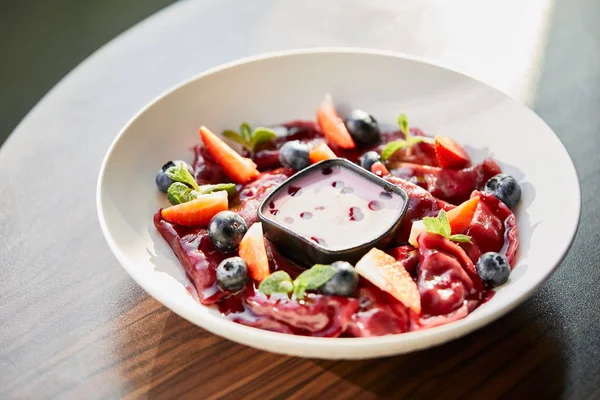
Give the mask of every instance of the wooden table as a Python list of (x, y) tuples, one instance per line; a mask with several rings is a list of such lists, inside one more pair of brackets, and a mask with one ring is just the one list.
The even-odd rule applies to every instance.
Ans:
[[(301, 1), (211, 1), (180, 2), (130, 30), (94, 54), (56, 86), (29, 114), (0, 150), (0, 398), (207, 398), (211, 397), (302, 398), (358, 398), (389, 397), (426, 398), (565, 397), (577, 399), (600, 396), (600, 204), (599, 199), (600, 127), (600, 3), (595, 0), (546, 0), (490, 2), (399, 1)], [(522, 306), (489, 326), (450, 344), (409, 355), (365, 361), (324, 361), (286, 357), (262, 352), (221, 339), (185, 321), (147, 296), (122, 270), (104, 242), (95, 212), (95, 183), (101, 159), (118, 130), (138, 109), (170, 86), (201, 70), (240, 57), (266, 51), (320, 45), (362, 46), (404, 51), (433, 59), (483, 79), (531, 105), (557, 132), (576, 163), (583, 192), (583, 210), (580, 227), (571, 250), (553, 277)], [(519, 129), (505, 120), (506, 129)]]

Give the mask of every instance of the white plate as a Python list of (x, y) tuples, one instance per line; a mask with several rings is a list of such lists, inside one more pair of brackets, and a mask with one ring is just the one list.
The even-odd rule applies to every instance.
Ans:
[[(393, 355), (429, 347), (460, 337), (498, 318), (522, 302), (549, 277), (566, 253), (575, 233), (580, 213), (580, 190), (575, 169), (564, 147), (548, 126), (533, 112), (497, 90), (462, 74), (419, 60), (387, 52), (350, 49), (319, 49), (278, 53), (246, 59), (204, 72), (162, 95), (138, 113), (121, 131), (108, 151), (100, 172), (97, 190), (97, 207), (101, 226), (109, 246), (125, 269), (149, 294), (182, 317), (216, 334), (237, 342), (265, 350), (304, 357), (357, 359)], [(369, 338), (313, 338), (275, 333), (244, 326), (226, 320), (215, 310), (198, 304), (186, 292), (187, 281), (178, 261), (153, 225), (152, 215), (167, 202), (154, 186), (155, 173), (164, 162), (173, 159), (193, 160), (188, 149), (199, 142), (198, 127), (203, 124), (217, 132), (237, 126), (243, 121), (256, 125), (273, 124), (295, 119), (312, 119), (325, 93), (331, 93), (339, 106), (352, 106), (372, 112), (382, 122), (393, 123), (400, 111), (408, 115), (412, 126), (418, 126), (426, 132), (450, 136), (465, 144), (475, 162), (490, 153), (506, 171), (522, 181), (523, 197), (516, 213), (521, 242), (518, 263), (509, 280), (491, 300), (460, 321), (423, 331)]]

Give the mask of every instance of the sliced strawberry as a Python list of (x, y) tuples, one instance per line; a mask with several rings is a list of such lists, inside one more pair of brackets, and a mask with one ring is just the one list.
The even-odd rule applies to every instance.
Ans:
[(462, 146), (455, 141), (447, 137), (435, 136), (435, 151), (441, 168), (462, 169), (470, 164), (470, 158)]
[(200, 129), (200, 136), (210, 155), (223, 169), (229, 178), (237, 183), (244, 184), (256, 178), (259, 174), (255, 164), (251, 159), (243, 157), (207, 128), (203, 126)]
[(339, 116), (335, 109), (331, 96), (327, 95), (317, 111), (317, 121), (324, 136), (332, 143), (344, 149), (352, 149), (356, 147), (354, 142), (342, 120)]
[(479, 196), (475, 196), (461, 204), (455, 208), (447, 212), (447, 216), (451, 227), (452, 234), (460, 234), (470, 227), (478, 205), (480, 200)]
[(384, 291), (386, 291), (417, 314), (421, 313), (421, 301), (419, 292), (416, 284), (401, 263), (397, 262), (395, 258), (378, 249), (373, 248), (359, 260), (355, 267), (357, 273)]
[(255, 222), (248, 230), (239, 245), (239, 255), (246, 263), (248, 267), (250, 275), (256, 281), (260, 282), (270, 274), (269, 266), (263, 234), (262, 224), (259, 222)]
[(321, 142), (312, 148), (309, 154), (310, 162), (315, 163), (326, 160), (331, 159), (338, 158), (335, 154), (329, 147), (325, 142)]
[(371, 172), (376, 175), (380, 177), (390, 175), (390, 172), (382, 162), (375, 162), (371, 167)]
[(207, 226), (212, 218), (219, 212), (228, 210), (228, 196), (226, 191), (220, 191), (209, 194), (199, 195), (197, 199), (166, 208), (161, 211), (162, 217), (169, 222), (180, 225), (189, 227), (198, 226)]

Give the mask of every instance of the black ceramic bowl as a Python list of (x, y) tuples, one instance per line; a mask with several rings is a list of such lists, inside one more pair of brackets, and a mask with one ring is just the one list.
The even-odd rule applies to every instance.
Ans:
[[(284, 182), (264, 199), (259, 208), (258, 213), (259, 218), (263, 225), (267, 238), (275, 244), (280, 252), (302, 266), (309, 267), (315, 264), (329, 264), (333, 262), (342, 260), (354, 263), (358, 260), (373, 247), (383, 248), (389, 243), (400, 224), (407, 208), (408, 200), (406, 192), (401, 188), (388, 182), (353, 163), (345, 159), (338, 158), (319, 162), (295, 174)], [(357, 175), (359, 179), (365, 179), (382, 188), (382, 192), (398, 195), (404, 202), (394, 219), (386, 224), (385, 229), (374, 238), (360, 244), (345, 248), (332, 249), (320, 244), (315, 241), (296, 232), (289, 227), (271, 217), (272, 213), (273, 201), (289, 193), (288, 189), (296, 187), (295, 183), (300, 181), (319, 170), (323, 172), (337, 168), (344, 168)]]

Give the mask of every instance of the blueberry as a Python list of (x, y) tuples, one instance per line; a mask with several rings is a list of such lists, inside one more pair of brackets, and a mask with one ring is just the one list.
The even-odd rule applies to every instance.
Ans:
[(167, 193), (168, 189), (171, 185), (174, 182), (162, 171), (160, 171), (156, 176), (155, 181), (158, 188), (160, 192), (165, 193)]
[(309, 156), (310, 148), (308, 144), (295, 140), (297, 141), (290, 141), (284, 144), (280, 149), (279, 158), (280, 163), (285, 167), (291, 168), (298, 171), (303, 169), (310, 165), (310, 160)]
[(179, 164), (184, 165), (193, 176), (194, 174), (193, 168), (185, 162), (180, 160), (170, 161), (163, 165), (156, 176), (155, 181), (158, 188), (162, 193), (167, 193), (168, 189), (174, 181), (166, 175), (165, 171), (169, 168)]
[(241, 216), (231, 211), (221, 211), (212, 218), (208, 226), (208, 233), (210, 239), (216, 248), (224, 252), (232, 251), (236, 249), (247, 231), (247, 225)]
[(161, 168), (162, 173), (163, 172), (167, 170), (169, 168), (176, 165), (174, 161), (168, 161), (168, 162), (164, 164)]
[(241, 257), (232, 257), (224, 260), (219, 264), (216, 270), (216, 279), (217, 285), (223, 292), (238, 292), (244, 288), (249, 279), (248, 270), (246, 263)]
[(380, 161), (380, 157), (378, 153), (374, 151), (369, 151), (360, 156), (359, 159), (360, 166), (369, 171), (371, 171), (371, 168), (373, 164)]
[(327, 295), (342, 296), (346, 296), (346, 297), (354, 295), (357, 289), (359, 277), (353, 266), (347, 262), (343, 261), (337, 261), (331, 265), (338, 270), (337, 274), (329, 281), (319, 288), (320, 292)]
[(367, 147), (380, 142), (381, 136), (377, 121), (369, 114), (361, 110), (353, 110), (349, 118), (344, 121), (346, 127), (358, 147)]
[(491, 193), (504, 203), (511, 209), (515, 208), (521, 197), (521, 189), (517, 181), (513, 176), (506, 174), (499, 174), (489, 179), (485, 185), (484, 191)]
[(500, 286), (508, 280), (511, 270), (507, 259), (504, 255), (494, 252), (489, 252), (480, 256), (480, 257), (476, 266), (477, 273), (486, 284), (492, 287)]

